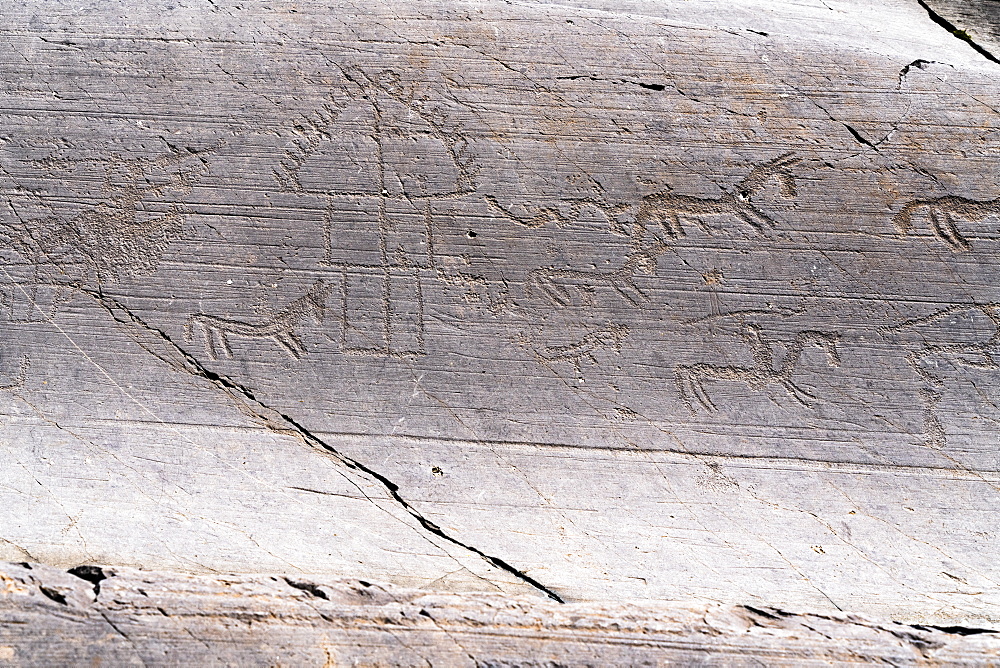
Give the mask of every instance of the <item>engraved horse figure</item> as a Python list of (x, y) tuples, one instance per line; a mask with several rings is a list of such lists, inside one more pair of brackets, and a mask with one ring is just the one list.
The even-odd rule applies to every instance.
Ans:
[(696, 412), (692, 397), (706, 410), (715, 411), (716, 407), (704, 387), (704, 380), (717, 380), (745, 382), (752, 390), (761, 391), (774, 383), (784, 389), (790, 397), (803, 406), (809, 407), (816, 397), (792, 382), (792, 376), (798, 366), (806, 344), (811, 344), (822, 348), (826, 353), (829, 367), (839, 367), (841, 362), (837, 344), (839, 340), (839, 334), (808, 330), (800, 331), (786, 348), (786, 353), (780, 365), (774, 364), (770, 343), (763, 338), (758, 325), (748, 324), (742, 336), (750, 347), (753, 360), (752, 366), (702, 364), (678, 365), (675, 370), (676, 383), (683, 402), (692, 412)]
[(543, 267), (530, 271), (526, 293), (540, 292), (554, 305), (560, 307), (569, 306), (572, 302), (571, 287), (588, 294), (598, 287), (608, 287), (634, 306), (639, 306), (648, 301), (648, 296), (637, 287), (634, 280), (637, 275), (654, 276), (657, 266), (657, 257), (669, 248), (662, 242), (658, 241), (645, 248), (637, 248), (627, 256), (621, 267), (611, 271), (592, 271)]
[(753, 197), (772, 177), (778, 181), (781, 197), (792, 198), (796, 196), (795, 178), (789, 168), (802, 160), (791, 153), (786, 153), (768, 162), (757, 166), (730, 191), (724, 191), (719, 198), (706, 198), (663, 192), (650, 194), (643, 197), (636, 215), (636, 222), (641, 225), (651, 221), (660, 224), (668, 235), (674, 238), (686, 235), (681, 222), (681, 217), (691, 217), (706, 234), (712, 233), (697, 216), (708, 214), (731, 214), (749, 225), (758, 232), (763, 233), (767, 227), (775, 227), (776, 221), (751, 203)]
[(272, 339), (294, 358), (298, 359), (307, 352), (295, 330), (307, 319), (312, 319), (317, 325), (322, 324), (325, 313), (325, 303), (332, 288), (328, 286), (321, 279), (316, 281), (305, 295), (289, 303), (285, 309), (264, 322), (254, 324), (236, 320), (232, 320), (200, 313), (191, 316), (185, 328), (185, 339), (189, 341), (193, 338), (193, 328), (196, 324), (203, 329), (207, 354), (214, 360), (218, 358), (219, 347), (227, 358), (232, 358), (234, 354), (227, 338), (230, 334), (253, 339)]
[(892, 219), (898, 232), (905, 235), (913, 226), (913, 218), (918, 210), (926, 208), (932, 232), (954, 252), (961, 252), (970, 250), (972, 246), (968, 240), (959, 230), (955, 222), (954, 217), (974, 222), (978, 222), (992, 215), (1000, 215), (1000, 198), (984, 201), (968, 199), (958, 196), (944, 196), (931, 199), (916, 199), (906, 204)]

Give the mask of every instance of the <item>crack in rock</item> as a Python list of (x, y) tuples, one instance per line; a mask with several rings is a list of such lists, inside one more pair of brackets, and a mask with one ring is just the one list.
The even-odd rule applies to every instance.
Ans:
[[(174, 369), (206, 380), (225, 393), (244, 414), (277, 433), (296, 436), (307, 444), (332, 457), (348, 468), (360, 472), (384, 487), (395, 502), (401, 507), (426, 531), (450, 543), (475, 554), (491, 565), (512, 575), (560, 603), (566, 602), (557, 593), (500, 558), (489, 554), (448, 534), (440, 527), (425, 517), (400, 494), (398, 485), (385, 476), (357, 460), (342, 453), (290, 416), (258, 399), (250, 389), (226, 376), (213, 372), (179, 345), (165, 332), (148, 324), (124, 305), (99, 290), (83, 289), (82, 291), (100, 304), (116, 322), (131, 327), (141, 347)], [(137, 329), (155, 337), (160, 345), (155, 347), (143, 341)], [(166, 344), (167, 350), (162, 350), (162, 344)]]
[(99, 596), (101, 589), (100, 582), (115, 575), (110, 571), (105, 572), (101, 567), (92, 565), (81, 565), (69, 569), (67, 572), (72, 575), (89, 582), (93, 585), (95, 596)]
[(959, 28), (936, 12), (923, 0), (917, 0), (917, 3), (925, 10), (932, 21), (945, 29), (956, 38), (965, 42), (970, 46), (978, 53), (988, 60), (995, 63), (1000, 64), (1000, 60), (982, 46), (976, 42), (966, 30)]

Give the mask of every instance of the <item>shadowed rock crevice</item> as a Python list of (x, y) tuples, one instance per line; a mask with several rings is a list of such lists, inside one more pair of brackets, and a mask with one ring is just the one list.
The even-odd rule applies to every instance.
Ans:
[(932, 21), (946, 30), (956, 38), (966, 43), (978, 53), (988, 60), (994, 63), (1000, 64), (1000, 60), (984, 47), (975, 41), (971, 35), (964, 29), (958, 27), (950, 21), (939, 14), (924, 0), (917, 0), (917, 3), (925, 10)]

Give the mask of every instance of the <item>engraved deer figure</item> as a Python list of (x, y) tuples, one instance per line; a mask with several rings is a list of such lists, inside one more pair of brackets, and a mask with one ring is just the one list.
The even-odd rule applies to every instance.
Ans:
[(681, 217), (691, 217), (706, 234), (712, 233), (697, 217), (706, 214), (731, 214), (749, 225), (758, 232), (763, 233), (767, 227), (775, 227), (776, 221), (752, 204), (752, 197), (772, 178), (777, 180), (782, 197), (791, 198), (796, 196), (795, 178), (789, 168), (802, 160), (791, 153), (786, 153), (768, 162), (754, 167), (748, 175), (731, 190), (723, 192), (719, 198), (703, 198), (666, 192), (654, 193), (643, 197), (636, 215), (637, 224), (652, 222), (660, 224), (668, 235), (675, 238), (686, 234), (681, 222)]
[(752, 366), (702, 364), (678, 365), (675, 370), (676, 383), (683, 402), (693, 412), (697, 412), (692, 398), (708, 411), (717, 410), (704, 386), (705, 380), (720, 380), (744, 382), (751, 390), (760, 391), (773, 384), (782, 388), (794, 400), (807, 408), (816, 397), (792, 382), (792, 376), (798, 366), (805, 347), (811, 344), (821, 347), (826, 353), (829, 366), (838, 368), (841, 362), (837, 344), (839, 340), (839, 334), (808, 330), (798, 332), (792, 342), (786, 346), (786, 352), (780, 365), (774, 365), (770, 342), (764, 339), (757, 325), (747, 324), (743, 337), (750, 348), (753, 361)]
[(978, 222), (992, 215), (1000, 215), (1000, 198), (986, 201), (973, 200), (957, 196), (945, 196), (932, 199), (916, 199), (906, 204), (892, 219), (899, 234), (907, 234), (913, 226), (914, 215), (921, 209), (926, 208), (932, 233), (954, 252), (961, 252), (970, 250), (972, 246), (968, 240), (959, 230), (955, 222), (955, 218)]
[(328, 286), (321, 279), (316, 281), (305, 295), (289, 303), (285, 309), (264, 322), (255, 324), (198, 313), (190, 317), (185, 329), (185, 339), (189, 341), (193, 338), (193, 327), (198, 324), (204, 332), (206, 352), (213, 360), (218, 359), (218, 352), (220, 348), (225, 357), (232, 358), (234, 354), (227, 338), (230, 334), (253, 339), (272, 339), (294, 358), (298, 359), (307, 352), (295, 330), (307, 319), (312, 319), (317, 325), (323, 322), (325, 311), (325, 303), (332, 288)]
[(672, 239), (686, 234), (681, 222), (681, 217), (691, 217), (705, 234), (711, 234), (710, 230), (697, 216), (708, 214), (732, 214), (759, 232), (776, 225), (776, 221), (751, 203), (752, 199), (771, 178), (776, 179), (782, 198), (794, 198), (797, 193), (794, 175), (789, 168), (803, 160), (789, 152), (756, 167), (730, 191), (724, 190), (720, 198), (707, 198), (664, 192), (653, 193), (643, 197), (638, 204), (609, 204), (598, 198), (580, 198), (563, 200), (568, 216), (563, 214), (558, 207), (539, 207), (533, 215), (520, 216), (504, 206), (491, 194), (484, 197), (490, 208), (502, 216), (524, 227), (539, 228), (550, 222), (560, 226), (567, 224), (579, 215), (584, 206), (592, 206), (601, 211), (618, 233), (622, 233), (621, 223), (615, 218), (628, 212), (634, 213), (635, 226), (641, 230), (648, 223), (659, 224)]
[(647, 247), (634, 247), (621, 266), (611, 271), (597, 271), (566, 269), (551, 267), (541, 267), (530, 272), (526, 289), (529, 294), (538, 291), (554, 305), (560, 307), (569, 306), (572, 302), (571, 287), (587, 295), (598, 287), (610, 288), (621, 297), (633, 305), (638, 306), (648, 301), (648, 297), (636, 285), (634, 280), (637, 275), (654, 275), (657, 267), (657, 257), (668, 248), (666, 244), (658, 240)]

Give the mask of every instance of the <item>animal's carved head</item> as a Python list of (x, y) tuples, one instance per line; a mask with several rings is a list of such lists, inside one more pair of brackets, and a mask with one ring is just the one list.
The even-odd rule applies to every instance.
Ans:
[(831, 367), (840, 367), (842, 362), (839, 350), (837, 346), (841, 337), (838, 333), (817, 332), (812, 339), (813, 343), (823, 349), (827, 356), (828, 364)]
[(789, 151), (766, 163), (757, 166), (751, 170), (750, 174), (737, 185), (734, 192), (737, 199), (743, 202), (749, 202), (752, 198), (766, 183), (771, 178), (776, 178), (781, 196), (787, 199), (791, 199), (797, 195), (795, 176), (791, 170), (792, 166), (800, 162), (802, 158), (795, 156)]
[(323, 323), (325, 315), (325, 306), (327, 298), (332, 290), (331, 286), (326, 285), (322, 279), (318, 279), (313, 285), (305, 296), (305, 310), (307, 315), (318, 325)]
[(656, 257), (648, 253), (643, 253), (637, 257), (634, 265), (636, 273), (644, 275), (655, 275), (657, 268), (657, 262)]

